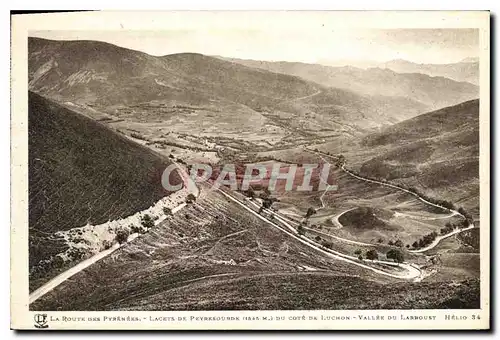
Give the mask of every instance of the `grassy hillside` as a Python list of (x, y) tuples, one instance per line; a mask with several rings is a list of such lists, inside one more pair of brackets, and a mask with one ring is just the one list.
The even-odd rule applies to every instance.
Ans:
[[(368, 136), (364, 139), (363, 144), (370, 146), (385, 145), (397, 142), (405, 142), (418, 140), (435, 137), (441, 134), (473, 131), (477, 129), (479, 122), (479, 100), (475, 99), (439, 110), (427, 113), (392, 126), (385, 129), (379, 133), (375, 133)], [(473, 144), (478, 141), (476, 138), (465, 142), (468, 144)]]
[[(241, 275), (260, 275), (270, 271), (298, 273), (309, 267), (348, 275), (350, 267), (357, 268), (321, 255), (274, 228), (232, 202), (219, 193), (204, 186), (195, 203), (189, 205), (150, 231), (118, 251), (111, 257), (106, 258), (76, 275), (73, 280), (68, 280), (34, 304), (33, 309), (66, 310), (70, 309), (91, 310), (122, 309), (132, 304), (138, 304), (155, 295), (175, 291), (180, 287), (185, 287), (200, 281), (222, 280)], [(176, 309), (176, 304), (170, 304), (166, 301), (159, 301), (155, 309)], [(184, 296), (187, 300), (196, 299), (196, 295)], [(363, 271), (368, 277), (372, 276), (369, 271)], [(73, 284), (79, 285), (77, 290)]]
[(354, 163), (358, 165), (362, 174), (404, 182), (410, 185), (415, 186), (433, 196), (448, 198), (459, 205), (464, 205), (478, 213), (479, 177), (479, 100), (471, 100), (455, 106), (449, 107), (422, 115), (386, 128), (379, 132), (368, 135), (360, 142), (362, 150), (371, 150), (362, 160), (358, 158)]
[(36, 38), (29, 38), (29, 71), (30, 89), (56, 98), (99, 105), (134, 104), (160, 99), (199, 104), (208, 104), (211, 100), (224, 99), (251, 106), (264, 103), (270, 105), (281, 100), (307, 95), (315, 92), (315, 86), (299, 78), (287, 75), (276, 75), (272, 73), (247, 67), (194, 53), (184, 53), (158, 57), (97, 41), (53, 41)]
[[(61, 251), (64, 246), (62, 241), (53, 236), (54, 232), (80, 227), (87, 224), (95, 225), (130, 215), (149, 207), (161, 198), (169, 194), (161, 185), (161, 174), (169, 162), (148, 149), (130, 141), (97, 122), (62, 107), (36, 94), (29, 92), (29, 118), (28, 122), (29, 140), (29, 216), (30, 242), (30, 267)], [(177, 175), (173, 174), (172, 181), (181, 181)]]
[(345, 227), (363, 230), (370, 229), (386, 229), (391, 230), (396, 228), (388, 224), (386, 220), (390, 219), (394, 213), (388, 210), (377, 209), (366, 207), (360, 207), (353, 210), (349, 211), (345, 213), (339, 218), (339, 222)]

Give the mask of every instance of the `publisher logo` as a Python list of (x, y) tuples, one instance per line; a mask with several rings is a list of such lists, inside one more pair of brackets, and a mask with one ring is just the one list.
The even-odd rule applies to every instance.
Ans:
[(35, 327), (38, 328), (48, 328), (47, 321), (47, 314), (36, 314), (34, 315)]

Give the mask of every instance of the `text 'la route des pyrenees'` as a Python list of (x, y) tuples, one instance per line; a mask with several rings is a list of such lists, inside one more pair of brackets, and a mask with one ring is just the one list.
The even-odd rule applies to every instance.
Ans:
[(326, 314), (320, 315), (293, 315), (287, 316), (277, 315), (255, 316), (153, 316), (57, 316), (49, 316), (49, 322), (173, 322), (215, 322), (238, 321), (329, 321), (333, 322), (340, 321), (434, 321), (438, 320), (453, 321), (462, 321), (479, 319), (480, 315), (474, 314), (469, 316), (463, 315), (457, 315), (453, 313), (440, 315), (407, 315), (403, 313), (397, 315), (366, 314), (350, 315), (330, 315)]

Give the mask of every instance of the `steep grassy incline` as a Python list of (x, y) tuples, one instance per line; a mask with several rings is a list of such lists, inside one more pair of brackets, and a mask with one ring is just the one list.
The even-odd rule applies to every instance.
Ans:
[[(30, 255), (30, 266), (51, 254), (51, 237), (46, 237), (57, 231), (83, 226), (89, 223), (93, 225), (127, 216), (147, 208), (169, 193), (161, 187), (161, 173), (169, 163), (148, 149), (139, 145), (112, 131), (98, 123), (62, 107), (34, 93), (29, 93), (29, 201)], [(176, 174), (172, 180), (180, 181)]]
[(400, 181), (418, 188), (432, 196), (444, 198), (465, 206), (478, 213), (479, 181), (479, 100), (472, 100), (460, 104), (424, 114), (409, 120), (388, 127), (379, 132), (368, 135), (361, 141), (361, 149), (370, 151), (372, 158), (354, 161), (359, 167), (361, 174), (372, 177), (383, 178), (394, 181)]

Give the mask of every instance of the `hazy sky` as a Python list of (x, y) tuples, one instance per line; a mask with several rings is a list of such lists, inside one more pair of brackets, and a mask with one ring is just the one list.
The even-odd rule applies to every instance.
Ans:
[(185, 52), (191, 52), (237, 58), (274, 61), (281, 60), (289, 61), (316, 62), (325, 64), (348, 61), (372, 61), (381, 62), (396, 59), (404, 59), (419, 63), (445, 63), (456, 62), (468, 57), (477, 57), (479, 53), (479, 31), (475, 29), (349, 29), (342, 30), (317, 27), (313, 29), (303, 29), (299, 27), (293, 30), (179, 30), (157, 31), (40, 31), (29, 32), (31, 36), (60, 40), (96, 40), (108, 42), (120, 46), (145, 52), (152, 55), (164, 55)]

